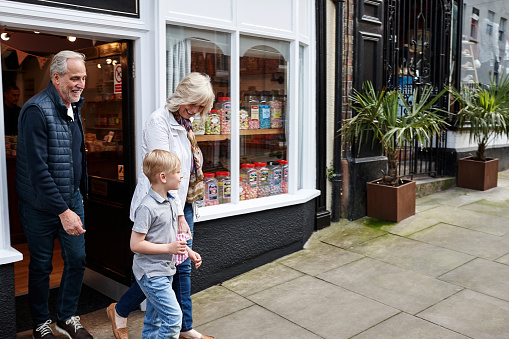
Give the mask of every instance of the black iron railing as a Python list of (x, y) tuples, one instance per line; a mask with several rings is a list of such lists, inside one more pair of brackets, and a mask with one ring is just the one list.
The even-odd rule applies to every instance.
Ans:
[[(400, 90), (411, 104), (414, 89), (420, 90), (425, 86), (431, 86), (435, 95), (449, 84), (451, 75), (451, 0), (387, 0), (385, 4), (384, 55), (384, 83), (386, 88)], [(411, 176), (425, 174), (432, 176), (441, 176), (444, 172), (446, 133), (434, 135), (431, 141), (425, 145), (421, 145), (416, 141), (404, 147), (401, 152), (399, 167), (401, 176)], [(448, 104), (448, 99), (445, 95), (436, 103), (442, 108), (446, 108)], [(401, 114), (405, 113), (403, 107)]]

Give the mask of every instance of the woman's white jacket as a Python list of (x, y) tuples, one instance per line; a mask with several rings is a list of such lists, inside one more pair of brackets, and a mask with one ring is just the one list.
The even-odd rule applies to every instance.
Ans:
[[(192, 159), (190, 142), (187, 137), (187, 130), (177, 122), (172, 114), (165, 108), (160, 108), (151, 114), (145, 124), (142, 136), (142, 159), (144, 159), (145, 155), (152, 150), (157, 149), (167, 150), (177, 155), (181, 162), (181, 172), (183, 176), (178, 191), (169, 191), (175, 197), (178, 209), (178, 215), (183, 215), (183, 208), (186, 201), (188, 187), (189, 185), (191, 163)], [(143, 172), (141, 163), (138, 175), (136, 188), (131, 202), (130, 213), (130, 219), (134, 222), (134, 214), (141, 201), (148, 192), (150, 186), (150, 182)]]

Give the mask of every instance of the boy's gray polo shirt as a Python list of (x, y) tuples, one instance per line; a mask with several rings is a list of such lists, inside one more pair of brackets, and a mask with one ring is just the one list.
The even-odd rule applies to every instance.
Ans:
[[(177, 228), (177, 207), (174, 198), (170, 196), (167, 200), (150, 188), (148, 194), (144, 197), (136, 211), (134, 224), (132, 230), (136, 232), (146, 234), (145, 240), (152, 243), (163, 244), (167, 244), (176, 240)], [(133, 273), (138, 281), (145, 275), (149, 278), (157, 276), (173, 276), (176, 272), (174, 254), (149, 254), (135, 253), (133, 261)]]

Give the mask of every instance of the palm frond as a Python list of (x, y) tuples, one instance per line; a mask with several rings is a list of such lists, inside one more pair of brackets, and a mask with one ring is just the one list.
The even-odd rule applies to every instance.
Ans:
[(439, 114), (444, 111), (435, 107), (436, 102), (447, 90), (441, 92), (434, 96), (432, 88), (425, 87), (422, 91), (414, 90), (413, 95), (414, 101), (411, 105), (400, 91), (390, 91), (384, 90), (376, 92), (371, 82), (364, 82), (362, 91), (354, 91), (350, 98), (350, 107), (357, 113), (354, 117), (347, 119), (339, 132), (348, 140), (352, 141), (357, 140), (359, 144), (359, 148), (371, 138), (372, 144), (379, 142), (385, 151), (390, 162), (396, 160), (400, 149), (406, 142), (410, 142), (416, 139), (422, 143), (429, 141), (434, 133), (440, 132), (447, 124), (444, 117)]
[[(502, 74), (500, 81), (496, 82), (493, 78), (490, 77), (490, 85), (476, 83), (474, 88), (463, 87), (460, 91), (454, 88), (448, 88), (455, 101), (459, 103), (460, 107), (456, 120), (457, 125), (463, 130), (468, 129), (470, 142), (475, 142), (479, 145), (478, 150), (484, 150), (486, 145), (494, 138), (502, 135), (509, 136), (509, 75)], [(481, 157), (486, 157), (480, 151)]]

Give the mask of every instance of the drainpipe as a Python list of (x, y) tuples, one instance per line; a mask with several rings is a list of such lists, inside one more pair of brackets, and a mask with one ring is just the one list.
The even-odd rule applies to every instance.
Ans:
[(332, 211), (331, 220), (335, 222), (339, 221), (341, 214), (341, 207), (342, 203), (341, 198), (343, 176), (342, 169), (342, 140), (341, 135), (337, 132), (342, 128), (343, 110), (343, 24), (344, 0), (333, 0), (336, 8), (335, 27), (336, 25), (335, 42), (336, 49), (335, 54), (335, 77), (334, 96), (335, 100), (334, 107), (334, 121), (333, 164), (334, 172), (331, 179), (332, 185)]

